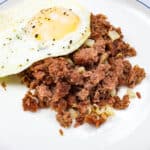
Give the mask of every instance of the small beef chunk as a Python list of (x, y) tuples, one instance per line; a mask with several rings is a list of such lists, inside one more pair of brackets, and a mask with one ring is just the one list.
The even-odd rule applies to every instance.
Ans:
[(74, 120), (76, 121), (74, 125), (75, 128), (83, 124), (84, 124), (85, 120), (85, 114), (79, 114), (77, 118)]
[(73, 70), (70, 70), (69, 74), (68, 72), (67, 80), (70, 84), (75, 85), (83, 85), (84, 81), (83, 83), (83, 77), (81, 73), (77, 70), (73, 69), (75, 70), (71, 69)]
[(77, 108), (78, 103), (77, 105), (77, 99), (76, 95), (70, 94), (69, 94), (66, 99), (67, 102), (69, 106), (73, 108)]
[(48, 65), (49, 73), (50, 77), (53, 79), (55, 83), (60, 79), (67, 78), (67, 76), (70, 70), (71, 66), (69, 62), (68, 62), (66, 58), (59, 57), (61, 58), (53, 58), (49, 66)]
[(96, 127), (98, 127), (102, 124), (107, 120), (107, 116), (103, 115), (97, 116), (99, 115), (93, 114), (88, 114), (90, 115), (86, 115), (85, 120), (86, 123), (93, 125)]
[(123, 71), (123, 66), (124, 68), (123, 61), (122, 59), (111, 59), (110, 61), (111, 67), (110, 72), (109, 70), (106, 74), (106, 76), (102, 83), (104, 89), (109, 90), (115, 89), (115, 86), (116, 88), (118, 84), (118, 80), (121, 75), (122, 75)]
[(80, 114), (87, 114), (88, 112), (88, 108), (90, 104), (90, 101), (88, 100), (84, 101), (82, 101), (78, 103), (78, 108), (77, 108)]
[[(112, 107), (113, 107), (114, 103), (115, 105), (116, 99), (115, 101), (114, 97), (108, 96), (102, 96), (105, 98), (101, 98), (99, 102), (97, 103), (99, 107), (102, 107), (108, 105)], [(109, 91), (109, 93), (110, 93), (110, 92)]]
[(139, 67), (140, 66), (134, 66), (129, 75), (128, 84), (128, 86), (132, 88), (136, 85), (140, 83), (145, 77), (146, 76), (145, 73), (144, 69)]
[(77, 97), (78, 96), (80, 100), (85, 101), (83, 100), (87, 100), (89, 94), (90, 94), (89, 90), (85, 89), (83, 89), (77, 93)]
[(129, 97), (128, 95), (124, 95), (122, 100), (117, 96), (114, 97), (115, 101), (114, 105), (112, 106), (116, 109), (120, 109), (119, 110), (125, 109), (129, 106), (130, 102)]
[(41, 71), (37, 71), (39, 72), (34, 72), (32, 73), (33, 77), (37, 80), (42, 80), (45, 75), (45, 72)]
[[(103, 88), (103, 85), (99, 84), (101, 85), (97, 86), (96, 90), (93, 92), (93, 96), (92, 101), (94, 103), (101, 103), (104, 99), (104, 101), (108, 99), (109, 99), (110, 95), (110, 90), (106, 89), (108, 88)], [(107, 104), (107, 101), (106, 102)]]
[(96, 86), (99, 82), (105, 78), (105, 74), (109, 69), (109, 65), (105, 64), (106, 65), (101, 64), (99, 65), (98, 66), (94, 71), (93, 69), (93, 71), (90, 77), (90, 78), (89, 82), (94, 86)]
[(98, 62), (98, 52), (93, 48), (85, 48), (78, 50), (75, 54), (74, 52), (73, 59), (75, 63), (75, 64), (79, 65), (88, 66), (86, 65), (91, 65), (97, 62)]
[(105, 79), (105, 75), (108, 71), (110, 69), (110, 65), (108, 64), (100, 64), (95, 68), (97, 69), (94, 69), (91, 71), (84, 72), (83, 77), (84, 75), (84, 77), (87, 81), (85, 85), (84, 86), (85, 88), (90, 89), (94, 87), (101, 81), (104, 79)]
[(105, 40), (101, 39), (98, 39), (93, 46), (94, 49), (96, 49), (94, 50), (98, 52), (98, 54), (101, 54), (105, 52), (105, 48), (106, 44)]
[(37, 79), (30, 81), (30, 84), (27, 86), (31, 89), (35, 89), (39, 84), (39, 80), (35, 80)]
[(62, 113), (57, 113), (56, 117), (58, 122), (60, 123), (60, 125), (66, 128), (66, 127), (70, 127), (72, 123), (72, 121), (71, 114), (68, 112), (60, 112)]
[(107, 51), (109, 51), (113, 57), (127, 57), (127, 56), (131, 57), (136, 56), (136, 52), (134, 48), (131, 48), (129, 44), (126, 43), (121, 39), (117, 40), (113, 41), (115, 42), (110, 41), (109, 40), (107, 44), (106, 48), (107, 46)]
[(48, 70), (48, 68), (47, 68), (50, 63), (51, 63), (52, 59), (53, 58), (48, 58), (37, 62), (32, 65), (29, 69), (31, 72), (39, 72), (37, 71), (47, 72)]
[(39, 107), (38, 106), (38, 99), (30, 92), (28, 92), (23, 99), (23, 107), (25, 111), (37, 112), (35, 111), (37, 111)]
[(108, 18), (105, 16), (100, 14), (98, 15), (93, 15), (92, 13), (91, 18), (91, 34), (92, 32), (91, 37), (92, 39), (96, 40), (100, 38), (102, 38), (102, 39), (108, 36), (108, 31), (109, 31), (111, 27), (110, 23), (106, 20)]
[(49, 107), (50, 102), (52, 97), (52, 93), (48, 87), (49, 86), (43, 85), (39, 85), (41, 86), (37, 86), (35, 92), (36, 95), (39, 100), (39, 105), (41, 108), (48, 107)]
[(32, 67), (28, 68), (31, 69), (29, 70), (35, 72), (40, 71), (44, 71), (46, 67), (46, 64), (43, 63), (45, 62), (37, 64), (35, 63)]
[(120, 58), (116, 59), (113, 58), (113, 60), (112, 58), (110, 62), (112, 70), (115, 72), (116, 76), (118, 76), (118, 78), (122, 75), (124, 67), (123, 61), (124, 60)]
[(53, 98), (52, 96), (53, 101), (57, 101), (65, 96), (69, 94), (69, 91), (71, 87), (67, 82), (57, 82), (56, 86), (53, 92)]
[(109, 72), (109, 73), (102, 82), (102, 85), (103, 89), (108, 90), (110, 90), (115, 89), (115, 88), (118, 84), (118, 77), (116, 73), (117, 72), (111, 71), (113, 72)]
[(65, 99), (61, 99), (58, 103), (57, 110), (60, 114), (61, 113), (65, 111), (66, 111), (68, 105), (66, 100)]
[(119, 85), (126, 85), (127, 87), (128, 83), (129, 74), (131, 71), (132, 67), (129, 61), (128, 60), (124, 60), (126, 61), (123, 61), (123, 72), (119, 78)]

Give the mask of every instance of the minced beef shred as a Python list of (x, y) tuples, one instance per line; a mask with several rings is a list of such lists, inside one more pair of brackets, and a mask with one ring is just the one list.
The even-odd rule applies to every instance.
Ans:
[[(110, 24), (105, 16), (101, 14), (95, 15), (91, 14), (91, 35), (89, 38), (95, 41), (94, 45), (91, 47), (84, 45), (76, 51), (68, 56), (53, 58), (48, 58), (35, 63), (29, 68), (20, 74), (23, 83), (29, 87), (29, 91), (28, 91), (23, 99), (23, 107), (25, 111), (35, 112), (39, 109), (44, 108), (51, 108), (57, 112), (56, 117), (61, 126), (66, 127), (70, 127), (75, 119), (74, 127), (77, 127), (85, 123), (98, 127), (106, 121), (109, 116), (107, 113), (103, 113), (99, 114), (90, 110), (96, 105), (99, 109), (99, 110), (103, 107), (108, 105), (115, 109), (119, 109), (120, 110), (125, 109), (129, 106), (130, 102), (128, 95), (124, 95), (122, 99), (117, 95), (111, 95), (111, 91), (114, 90), (117, 92), (120, 86), (126, 86), (132, 88), (138, 84), (144, 79), (145, 75), (145, 71), (137, 65), (136, 66), (132, 66), (129, 61), (124, 58), (129, 57), (136, 56), (136, 52), (134, 48), (130, 47), (130, 45), (123, 41), (123, 36), (120, 28), (116, 28)], [(120, 38), (113, 41), (108, 35), (108, 32), (113, 30), (117, 32), (120, 36)]]

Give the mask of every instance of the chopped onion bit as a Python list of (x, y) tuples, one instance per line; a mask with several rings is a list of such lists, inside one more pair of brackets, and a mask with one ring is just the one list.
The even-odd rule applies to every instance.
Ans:
[(110, 94), (112, 97), (116, 96), (116, 93), (117, 95), (116, 89), (112, 89), (110, 92)]
[(136, 98), (136, 93), (131, 89), (127, 89), (127, 95), (128, 95), (130, 99)]
[(94, 104), (92, 108), (92, 112), (96, 113), (96, 114), (100, 115), (105, 113), (107, 116), (111, 116), (114, 115), (114, 110), (111, 106), (107, 105), (100, 108), (98, 105)]
[(70, 115), (71, 113), (71, 118), (73, 119), (77, 118), (78, 114), (78, 112), (71, 108), (70, 110), (69, 108)]
[(108, 36), (110, 37), (112, 41), (116, 40), (120, 38), (120, 35), (115, 31), (113, 30), (108, 32)]
[(123, 57), (123, 54), (121, 52), (117, 54), (116, 57), (118, 58)]
[(87, 39), (87, 41), (85, 43), (86, 46), (91, 47), (94, 45), (95, 41), (92, 39)]
[(78, 72), (82, 74), (83, 73), (85, 72), (85, 67), (79, 67), (78, 70)]
[(105, 63), (109, 55), (107, 54), (109, 53), (103, 53), (101, 56), (100, 63)]
[(73, 61), (69, 58), (66, 58), (68, 62), (72, 65), (74, 65)]

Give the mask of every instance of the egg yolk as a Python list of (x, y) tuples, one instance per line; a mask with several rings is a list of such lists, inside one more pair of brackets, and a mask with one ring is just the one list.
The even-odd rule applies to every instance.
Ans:
[(67, 35), (72, 32), (76, 31), (77, 28), (80, 22), (80, 18), (70, 9), (69, 9), (54, 7), (55, 8), (44, 9), (42, 10), (28, 22), (27, 28), (27, 32), (33, 36), (38, 40), (44, 41), (55, 40), (60, 40)]

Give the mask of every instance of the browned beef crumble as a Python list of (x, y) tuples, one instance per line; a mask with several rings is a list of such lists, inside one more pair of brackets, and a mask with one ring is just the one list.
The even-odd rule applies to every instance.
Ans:
[(64, 134), (64, 133), (62, 129), (59, 129), (59, 133), (62, 137)]
[(142, 98), (141, 93), (140, 92), (136, 92), (137, 97), (140, 99)]
[(3, 81), (1, 84), (2, 87), (6, 92), (7, 88), (6, 90), (7, 86), (6, 82)]
[[(135, 49), (128, 44), (123, 41), (123, 36), (120, 28), (116, 28), (107, 21), (105, 15), (91, 15), (91, 31), (92, 31), (90, 39), (93, 39), (95, 42), (92, 47), (88, 47), (84, 45), (75, 52), (65, 57), (49, 58), (40, 61), (34, 64), (26, 70), (21, 74), (22, 80), (30, 89), (23, 99), (23, 107), (26, 112), (26, 110), (34, 112), (41, 108), (45, 108), (49, 107), (57, 112), (56, 117), (61, 126), (66, 127), (70, 127), (74, 119), (75, 121), (74, 127), (76, 127), (82, 124), (87, 123), (98, 127), (106, 121), (109, 116), (107, 113), (103, 113), (99, 114), (93, 110), (95, 106), (99, 109), (103, 107), (108, 105), (116, 109), (124, 109), (128, 107), (130, 103), (129, 96), (125, 95), (122, 99), (116, 94), (115, 95), (111, 95), (112, 90), (118, 91), (121, 86), (126, 86), (132, 88), (141, 82), (145, 76), (144, 70), (138, 66), (132, 66), (129, 61), (124, 58), (131, 57), (136, 55)], [(113, 41), (108, 35), (108, 31), (116, 31), (120, 36), (120, 38)]]

